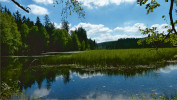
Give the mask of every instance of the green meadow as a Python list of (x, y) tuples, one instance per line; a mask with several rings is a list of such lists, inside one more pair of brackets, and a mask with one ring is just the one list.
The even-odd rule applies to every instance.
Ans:
[(130, 65), (128, 66), (135, 65), (147, 65), (160, 63), (169, 60), (175, 59), (175, 55), (177, 55), (177, 48), (160, 48), (157, 50), (149, 48), (145, 48), (147, 49), (126, 49), (108, 50), (95, 50), (85, 51), (77, 54), (65, 55), (59, 55), (50, 57), (46, 57), (42, 58), (42, 64), (64, 64), (73, 64), (85, 66), (112, 66), (114, 67), (124, 65)]

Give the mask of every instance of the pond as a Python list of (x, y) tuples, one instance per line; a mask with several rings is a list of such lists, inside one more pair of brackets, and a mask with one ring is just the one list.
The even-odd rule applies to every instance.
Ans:
[(176, 96), (177, 90), (177, 65), (171, 63), (163, 65), (156, 67), (144, 68), (146, 67), (138, 68), (120, 69), (116, 68), (102, 69), (104, 68), (96, 69), (88, 69), (70, 66), (59, 67), (56, 65), (30, 65), (29, 67), (29, 62), (36, 58), (3, 58), (2, 66), (2, 81), (6, 82), (10, 79), (15, 80), (20, 80), (20, 86), (19, 86), (21, 90), (25, 90), (23, 97), (33, 98), (35, 99), (39, 98), (44, 99), (94, 99), (102, 100), (119, 99), (146, 98), (159, 97), (163, 95), (172, 96)]

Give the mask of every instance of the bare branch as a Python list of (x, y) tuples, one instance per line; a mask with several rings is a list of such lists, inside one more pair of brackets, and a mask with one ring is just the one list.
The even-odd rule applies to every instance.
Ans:
[(14, 0), (10, 0), (13, 2), (19, 7), (28, 13), (29, 13), (29, 10), (28, 10), (22, 6), (17, 2)]

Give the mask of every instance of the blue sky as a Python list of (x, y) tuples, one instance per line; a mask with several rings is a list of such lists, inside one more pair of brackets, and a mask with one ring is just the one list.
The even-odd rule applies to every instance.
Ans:
[[(141, 6), (137, 5), (136, 0), (78, 0), (82, 5), (83, 6), (86, 13), (85, 19), (79, 19), (76, 14), (71, 14), (73, 15), (69, 16), (67, 20), (69, 21), (70, 25), (70, 29), (73, 30), (76, 28), (81, 27), (81, 26), (86, 29), (88, 37), (92, 39), (95, 39), (98, 43), (107, 41), (111, 41), (116, 40), (120, 38), (143, 37), (145, 37), (139, 32), (138, 28), (141, 27), (142, 29), (148, 27), (156, 26), (160, 32), (165, 31), (167, 30), (163, 28), (166, 26), (170, 23), (168, 14), (169, 8), (169, 3), (165, 3), (164, 0), (157, 0), (161, 5), (160, 7), (154, 10), (154, 12), (147, 15), (146, 12), (145, 6)], [(49, 15), (51, 21), (54, 22), (56, 27), (60, 29), (61, 17), (61, 4), (55, 5), (55, 7), (54, 8), (53, 0), (15, 0), (17, 1), (21, 4), (26, 7), (30, 7), (31, 9), (29, 14), (25, 12), (19, 8), (10, 0), (0, 0), (3, 7), (4, 6), (5, 6), (10, 9), (11, 12), (16, 12), (14, 11), (19, 10), (21, 14), (26, 16), (30, 18), (31, 20), (36, 21), (36, 17), (39, 16), (41, 20), (42, 23), (43, 21), (45, 13)], [(166, 16), (167, 21), (164, 21), (164, 19), (162, 19), (162, 15)], [(177, 18), (177, 14), (174, 14), (173, 18)], [(177, 8), (175, 5), (173, 9)]]

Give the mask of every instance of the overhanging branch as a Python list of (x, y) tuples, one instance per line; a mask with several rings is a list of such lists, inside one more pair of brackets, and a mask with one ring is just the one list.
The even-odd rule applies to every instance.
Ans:
[[(28, 13), (29, 13), (29, 10), (28, 10), (22, 6), (17, 2), (14, 0), (10, 0), (13, 2), (19, 7)], [(27, 8), (28, 8), (28, 7), (27, 6)]]
[(174, 3), (174, 0), (171, 0), (170, 8), (169, 12), (170, 20), (172, 28), (172, 30), (173, 30), (176, 35), (177, 33), (177, 32), (175, 28), (175, 26), (173, 20), (172, 12)]

